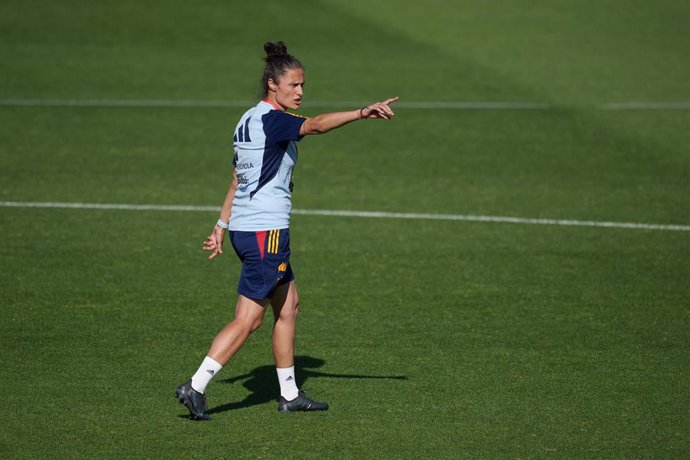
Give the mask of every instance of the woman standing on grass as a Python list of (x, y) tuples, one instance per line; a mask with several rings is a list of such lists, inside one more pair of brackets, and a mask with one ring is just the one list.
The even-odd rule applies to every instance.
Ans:
[(262, 322), (266, 308), (270, 304), (274, 317), (272, 347), (280, 386), (279, 411), (297, 411), (328, 410), (328, 404), (310, 399), (296, 387), (294, 370), (294, 348), (299, 299), (290, 262), (289, 220), (291, 207), (292, 172), (297, 160), (296, 142), (308, 135), (325, 133), (357, 120), (378, 118), (388, 120), (395, 114), (389, 106), (399, 98), (392, 98), (352, 111), (329, 113), (307, 118), (287, 113), (287, 109), (297, 110), (301, 106), (304, 84), (304, 69), (300, 62), (288, 53), (283, 42), (264, 44), (266, 53), (263, 80), (263, 100), (244, 114), (237, 125), (233, 139), (234, 151), (234, 173), (217, 224), (203, 244), (203, 249), (210, 252), (209, 260), (221, 254), (225, 232), (229, 229), (231, 244), (243, 264), (238, 289), (239, 296), (233, 320), (218, 333), (200, 367), (191, 379), (176, 389), (176, 396), (189, 410), (193, 420), (208, 420), (205, 390), (212, 377), (229, 361)]

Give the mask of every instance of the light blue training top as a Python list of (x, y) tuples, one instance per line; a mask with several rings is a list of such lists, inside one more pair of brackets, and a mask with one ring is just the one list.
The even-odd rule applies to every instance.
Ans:
[(272, 104), (264, 100), (244, 113), (236, 127), (233, 139), (234, 155), (233, 161), (238, 179), (238, 185), (234, 199), (229, 224), (229, 231), (258, 231), (289, 228), (291, 205), (291, 182), (293, 169), (297, 161), (297, 149), (296, 142), (300, 140), (299, 131), (305, 118), (276, 109)]

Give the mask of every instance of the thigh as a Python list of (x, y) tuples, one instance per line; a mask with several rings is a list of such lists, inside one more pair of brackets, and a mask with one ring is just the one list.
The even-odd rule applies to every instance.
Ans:
[(238, 300), (236, 307), (235, 314), (235, 318), (253, 324), (258, 320), (262, 319), (265, 313), (268, 302), (268, 299), (260, 300), (256, 300), (240, 294)]

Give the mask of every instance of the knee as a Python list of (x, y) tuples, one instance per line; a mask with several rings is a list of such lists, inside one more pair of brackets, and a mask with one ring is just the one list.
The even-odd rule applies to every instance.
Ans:
[(263, 317), (259, 317), (252, 323), (250, 328), (249, 333), (253, 333), (255, 331), (260, 328), (263, 322)]
[(282, 308), (280, 316), (281, 319), (289, 321), (294, 321), (297, 319), (299, 312), (299, 299), (295, 298), (294, 302), (287, 304)]
[(233, 322), (243, 335), (249, 335), (258, 329), (259, 329), (262, 324), (263, 320), (262, 316), (254, 319), (242, 318), (236, 318)]

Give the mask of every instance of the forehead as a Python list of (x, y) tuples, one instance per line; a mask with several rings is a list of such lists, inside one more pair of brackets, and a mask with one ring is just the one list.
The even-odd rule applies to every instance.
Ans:
[(304, 70), (301, 68), (292, 68), (294, 69), (289, 69), (281, 75), (281, 82), (302, 82), (304, 79)]

